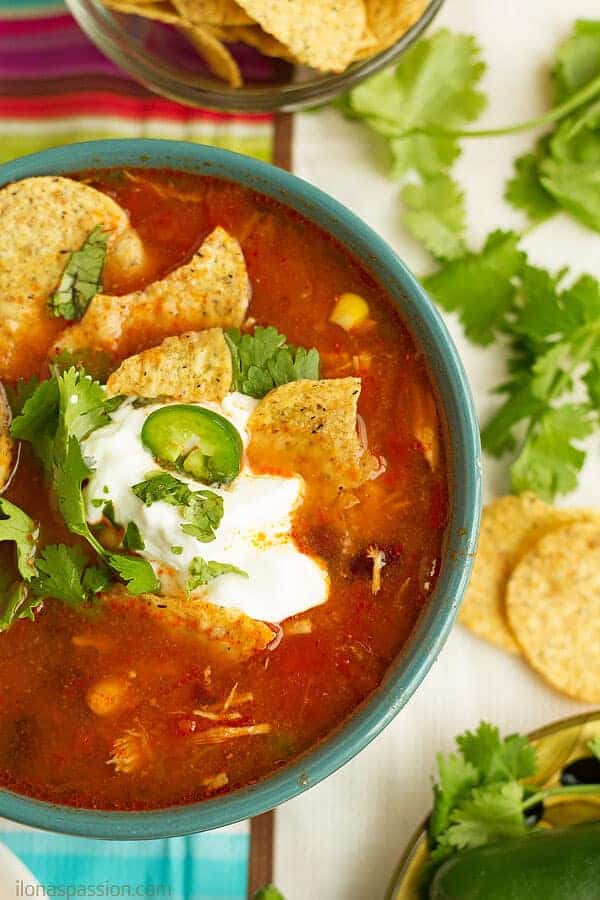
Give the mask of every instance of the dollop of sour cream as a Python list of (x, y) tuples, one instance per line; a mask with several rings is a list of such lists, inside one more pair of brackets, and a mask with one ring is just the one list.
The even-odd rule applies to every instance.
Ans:
[[(244, 453), (240, 475), (228, 486), (203, 485), (180, 472), (172, 473), (193, 490), (209, 489), (223, 497), (224, 513), (213, 541), (206, 544), (180, 530), (186, 511), (160, 500), (147, 507), (132, 491), (132, 486), (163, 470), (142, 443), (141, 434), (145, 419), (155, 410), (169, 404), (156, 404), (137, 407), (129, 399), (111, 414), (111, 422), (93, 432), (83, 443), (84, 455), (94, 470), (84, 491), (87, 521), (94, 525), (102, 520), (102, 504), (112, 500), (115, 521), (125, 528), (130, 521), (137, 525), (145, 545), (139, 553), (151, 563), (165, 592), (183, 593), (193, 557), (200, 556), (205, 560), (231, 564), (247, 573), (248, 578), (227, 572), (191, 593), (219, 606), (239, 609), (254, 619), (277, 623), (325, 602), (329, 591), (329, 577), (325, 566), (319, 561), (300, 551), (291, 533), (293, 512), (302, 501), (305, 486), (301, 476), (281, 477), (253, 472)], [(247, 424), (257, 400), (233, 391), (219, 404), (209, 402), (197, 404), (220, 414), (230, 421), (239, 432), (245, 449), (249, 440)]]

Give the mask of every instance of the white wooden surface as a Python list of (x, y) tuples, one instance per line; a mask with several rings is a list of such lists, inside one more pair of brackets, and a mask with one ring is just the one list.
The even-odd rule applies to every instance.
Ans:
[[(456, 734), (486, 718), (509, 730), (524, 730), (587, 708), (552, 691), (524, 664), (483, 643), (457, 626), (428, 678), (390, 727), (367, 749), (334, 776), (277, 810), (276, 853), (276, 881), (288, 900), (378, 900), (408, 838), (429, 807), (435, 751), (449, 749)], [(525, 120), (548, 109), (549, 95), (546, 71), (555, 49), (577, 17), (600, 18), (600, 0), (448, 0), (435, 25), (476, 34), (489, 67), (483, 84), (491, 102), (480, 123), (490, 127)], [(428, 258), (399, 225), (398, 187), (376, 169), (371, 137), (362, 126), (344, 120), (334, 111), (296, 116), (294, 171), (346, 204), (388, 240), (416, 274), (427, 272)], [(533, 133), (516, 136), (463, 142), (464, 151), (455, 172), (467, 191), (471, 240), (476, 246), (495, 227), (522, 228), (524, 219), (501, 199), (513, 158), (532, 146)], [(600, 278), (600, 238), (563, 215), (534, 230), (524, 244), (534, 262), (555, 269), (568, 263), (576, 274), (585, 270)], [(455, 322), (449, 323), (468, 370), (480, 416), (484, 419), (494, 402), (487, 392), (502, 372), (502, 353), (468, 346)], [(597, 441), (590, 453), (580, 490), (564, 502), (600, 505), (600, 446)], [(507, 465), (486, 462), (486, 497), (507, 490)]]

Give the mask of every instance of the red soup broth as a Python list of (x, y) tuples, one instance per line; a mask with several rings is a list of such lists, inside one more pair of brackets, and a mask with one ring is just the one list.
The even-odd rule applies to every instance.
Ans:
[[(359, 491), (342, 527), (332, 527), (330, 507), (314, 492), (294, 520), (294, 535), (304, 551), (321, 556), (328, 566), (332, 586), (327, 603), (284, 623), (280, 644), (235, 664), (189, 633), (169, 631), (139, 608), (101, 609), (83, 615), (56, 601), (46, 601), (35, 622), (21, 619), (0, 640), (0, 785), (53, 802), (102, 809), (144, 809), (191, 802), (238, 788), (273, 772), (326, 737), (374, 691), (409, 637), (436, 583), (447, 520), (448, 488), (441, 414), (424, 359), (387, 292), (336, 241), (286, 207), (239, 185), (211, 178), (154, 170), (112, 170), (85, 174), (85, 180), (126, 208), (149, 253), (143, 283), (129, 283), (107, 265), (104, 292), (122, 294), (159, 278), (186, 261), (215, 226), (221, 225), (240, 240), (253, 287), (248, 316), (258, 324), (275, 326), (295, 344), (320, 350), (323, 377), (359, 376), (362, 380), (359, 410), (371, 451), (385, 459), (386, 471)], [(17, 472), (5, 496), (41, 522), (41, 542), (74, 540), (51, 510), (39, 465), (23, 447)], [(115, 716), (96, 716), (85, 701), (90, 687), (101, 679), (116, 676), (130, 680), (132, 707)], [(349, 333), (328, 320), (337, 297), (345, 291), (359, 294), (369, 303), (369, 322)], [(148, 764), (127, 775), (108, 763), (115, 739), (131, 730), (141, 742)], [(254, 725), (268, 722), (270, 731), (206, 745), (197, 735), (216, 724)], [(218, 723), (197, 714), (197, 710), (222, 710), (235, 684), (237, 700), (229, 709), (237, 712), (234, 721)], [(372, 592), (372, 547), (384, 549), (386, 561), (378, 594)], [(40, 365), (48, 348), (23, 348), (23, 374)], [(141, 331), (138, 350), (147, 346)]]

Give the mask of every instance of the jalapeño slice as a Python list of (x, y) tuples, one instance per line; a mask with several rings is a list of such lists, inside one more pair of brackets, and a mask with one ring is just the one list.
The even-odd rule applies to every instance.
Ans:
[(141, 433), (142, 442), (158, 461), (173, 466), (199, 481), (206, 484), (231, 482), (239, 473), (243, 448), (240, 436), (235, 427), (224, 417), (206, 408), (184, 404), (163, 407), (151, 413), (146, 420)]

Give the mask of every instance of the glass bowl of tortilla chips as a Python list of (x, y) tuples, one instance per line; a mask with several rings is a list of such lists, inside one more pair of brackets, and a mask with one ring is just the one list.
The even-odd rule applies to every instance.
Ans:
[(301, 0), (66, 0), (71, 11), (90, 39), (114, 62), (154, 92), (191, 106), (247, 113), (289, 111), (323, 103), (394, 61), (414, 42), (436, 15), (444, 0)]

